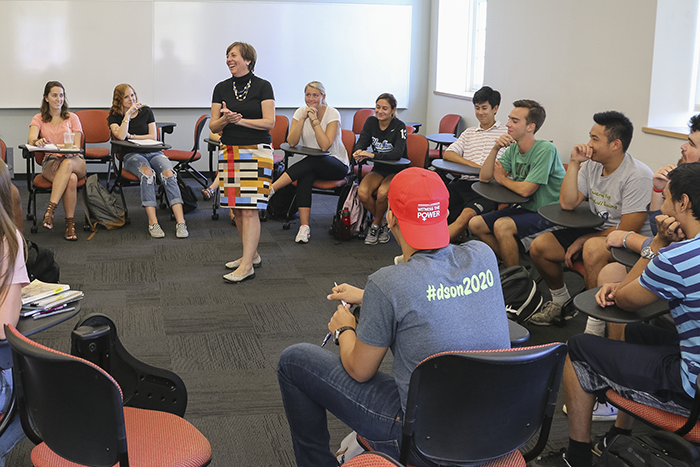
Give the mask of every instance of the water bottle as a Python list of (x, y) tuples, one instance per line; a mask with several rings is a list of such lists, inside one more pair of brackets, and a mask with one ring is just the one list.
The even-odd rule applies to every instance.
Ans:
[(349, 209), (346, 206), (341, 213), (341, 240), (346, 241), (350, 240), (352, 237), (352, 229), (350, 213)]

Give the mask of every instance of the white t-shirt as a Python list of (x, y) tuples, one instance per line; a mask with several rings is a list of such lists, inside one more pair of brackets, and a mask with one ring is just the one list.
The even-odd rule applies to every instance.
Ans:
[[(343, 162), (346, 166), (349, 165), (348, 155), (345, 147), (342, 142), (341, 119), (339, 112), (334, 108), (327, 106), (323, 116), (320, 120), (320, 124), (324, 133), (329, 123), (336, 121), (338, 122), (338, 128), (336, 136), (329, 149), (332, 156)], [(303, 125), (299, 144), (306, 147), (320, 149), (313, 129), (311, 124), (311, 120), (307, 118)], [(296, 110), (293, 116), (293, 120), (301, 121), (306, 105)]]

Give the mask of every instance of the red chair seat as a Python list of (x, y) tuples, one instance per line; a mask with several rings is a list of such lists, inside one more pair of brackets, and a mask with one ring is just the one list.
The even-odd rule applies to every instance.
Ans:
[[(48, 181), (42, 174), (39, 174), (34, 177), (33, 183), (36, 188), (45, 189), (52, 189), (52, 182)], [(86, 180), (85, 178), (78, 180), (78, 188), (84, 185)]]
[[(163, 151), (164, 155), (171, 161), (189, 161), (192, 156), (192, 151), (175, 150), (167, 150)], [(196, 161), (201, 159), (201, 155), (200, 152), (196, 152), (192, 161)]]
[(99, 159), (110, 156), (110, 150), (107, 148), (86, 148), (84, 154), (86, 159)]
[[(440, 153), (439, 149), (429, 149), (428, 153), (428, 157), (431, 159), (435, 159), (440, 158)], [(443, 151), (446, 150), (446, 148), (444, 148)]]
[[(364, 177), (370, 173), (372, 169), (372, 165), (363, 164), (362, 167), (362, 177)], [(354, 166), (353, 169), (355, 175), (358, 175), (358, 166)]]
[(583, 276), (585, 275), (585, 268), (584, 264), (582, 260), (578, 260), (573, 263), (573, 267), (569, 269)]
[(139, 181), (139, 179), (137, 176), (130, 172), (125, 169), (121, 169), (121, 177), (126, 180), (134, 182), (135, 181)]
[[(159, 467), (202, 466), (207, 465), (211, 457), (211, 446), (205, 437), (192, 425), (184, 419), (170, 413), (128, 407), (124, 407), (124, 416), (130, 465), (136, 467), (140, 466)], [(61, 458), (48, 448), (44, 442), (34, 448), (31, 454), (31, 459), (34, 466), (39, 467), (83, 467)]]
[[(522, 453), (518, 450), (514, 451), (484, 464), (479, 464), (479, 467), (526, 467), (526, 463)], [(358, 434), (357, 439), (358, 444), (366, 451), (373, 452), (367, 441), (362, 436)], [(413, 467), (410, 463), (406, 467)]]
[[(636, 415), (651, 424), (659, 428), (669, 431), (675, 431), (682, 427), (688, 419), (686, 417), (655, 408), (632, 401), (621, 396), (610, 388), (605, 395), (610, 402), (622, 410)], [(684, 438), (692, 442), (696, 443), (700, 442), (700, 422), (698, 422)]]
[[(336, 180), (316, 180), (312, 185), (312, 187), (325, 190), (332, 190), (336, 188), (339, 188), (343, 186), (347, 183), (347, 178)], [(297, 180), (291, 183), (297, 187)]]

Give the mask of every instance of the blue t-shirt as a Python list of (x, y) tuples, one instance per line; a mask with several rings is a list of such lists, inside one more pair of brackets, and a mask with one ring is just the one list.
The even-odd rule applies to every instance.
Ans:
[(407, 262), (383, 268), (370, 276), (364, 293), (361, 317), (358, 323), (357, 336), (363, 343), (378, 347), (390, 347), (394, 357), (393, 372), (404, 410), (412, 370), (424, 359), (439, 352), (465, 350), (481, 350), (510, 348), (510, 341), (507, 319), (496, 258), (491, 249), (481, 241), (472, 241), (458, 246), (450, 245), (438, 250), (422, 251), (411, 256)]
[(669, 306), (680, 338), (681, 368), (681, 376), (684, 389), (690, 397), (695, 397), (695, 385), (697, 377), (700, 372), (700, 234), (692, 239), (672, 244), (659, 250), (659, 255), (650, 261), (639, 279), (641, 285), (659, 297), (669, 301)]

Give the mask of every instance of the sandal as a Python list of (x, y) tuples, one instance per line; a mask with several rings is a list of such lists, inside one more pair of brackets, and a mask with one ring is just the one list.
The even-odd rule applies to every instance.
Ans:
[(211, 188), (206, 188), (201, 190), (202, 195), (204, 200), (208, 201), (208, 200), (212, 199), (215, 195), (215, 191)]
[(49, 202), (49, 204), (45, 213), (43, 220), (43, 226), (48, 229), (52, 229), (53, 227), (53, 218), (54, 212), (57, 206), (57, 203), (51, 202)]
[(66, 226), (65, 239), (69, 241), (77, 241), (77, 237), (75, 227), (74, 218), (65, 218)]

